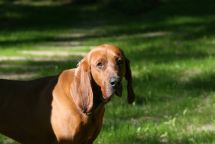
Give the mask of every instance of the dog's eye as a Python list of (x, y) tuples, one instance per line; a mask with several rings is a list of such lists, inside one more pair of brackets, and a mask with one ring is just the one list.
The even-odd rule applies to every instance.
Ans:
[(123, 63), (121, 59), (119, 59), (116, 61), (117, 65), (121, 65)]
[(102, 69), (104, 65), (102, 62), (98, 62), (96, 65), (97, 68)]

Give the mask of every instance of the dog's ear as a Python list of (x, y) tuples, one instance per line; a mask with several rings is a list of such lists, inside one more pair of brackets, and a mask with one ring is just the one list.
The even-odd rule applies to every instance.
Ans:
[(93, 104), (93, 94), (91, 82), (91, 78), (90, 66), (88, 62), (86, 57), (80, 61), (76, 70), (74, 86), (73, 84), (72, 89), (72, 96), (75, 103), (80, 110), (85, 113), (89, 113), (91, 111)]
[(133, 90), (132, 81), (132, 75), (130, 67), (130, 63), (128, 59), (126, 57), (125, 59), (125, 77), (127, 81), (127, 96), (128, 94), (127, 99), (129, 104), (133, 103), (134, 99), (135, 99), (135, 95)]

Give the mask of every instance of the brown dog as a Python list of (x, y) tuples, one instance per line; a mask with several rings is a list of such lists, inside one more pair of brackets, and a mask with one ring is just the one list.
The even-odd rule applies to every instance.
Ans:
[(122, 92), (121, 80), (124, 76), (127, 80), (128, 100), (131, 104), (134, 100), (134, 95), (132, 87), (132, 81), (131, 72), (128, 59), (126, 58), (121, 50), (113, 45), (104, 44), (92, 50), (82, 59), (77, 68), (63, 71), (59, 76), (47, 77), (30, 81), (22, 81), (0, 80), (0, 132), (24, 144), (52, 144), (56, 143), (67, 144), (89, 144), (93, 142), (99, 133), (102, 126), (102, 123), (104, 111), (104, 106), (111, 98), (115, 94), (120, 96)]

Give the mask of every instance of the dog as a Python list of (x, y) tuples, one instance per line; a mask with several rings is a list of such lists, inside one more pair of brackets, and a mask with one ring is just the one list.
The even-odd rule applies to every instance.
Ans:
[(130, 104), (134, 101), (135, 97), (132, 85), (132, 76), (129, 61), (125, 56), (122, 50), (111, 44), (103, 44), (91, 50), (78, 64), (77, 68), (65, 70), (56, 76), (51, 76), (29, 81), (8, 80), (0, 79), (0, 133), (1, 133), (21, 143), (26, 144), (91, 144), (97, 137), (102, 127), (103, 117), (106, 103), (109, 102), (114, 94), (121, 96), (122, 94), (122, 86), (121, 82), (124, 76), (127, 81), (127, 100)]

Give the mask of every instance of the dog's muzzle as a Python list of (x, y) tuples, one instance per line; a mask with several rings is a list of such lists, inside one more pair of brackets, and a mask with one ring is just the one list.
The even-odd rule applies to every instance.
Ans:
[(110, 80), (110, 85), (111, 85), (114, 92), (117, 96), (121, 96), (122, 94), (122, 89), (121, 78), (119, 77), (111, 77)]

